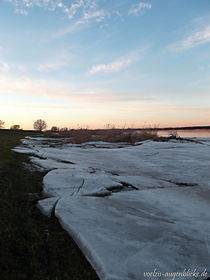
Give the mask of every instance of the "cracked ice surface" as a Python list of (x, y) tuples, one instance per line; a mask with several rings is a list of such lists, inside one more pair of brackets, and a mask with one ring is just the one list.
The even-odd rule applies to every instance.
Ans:
[[(33, 154), (30, 161), (35, 165), (50, 170), (44, 178), (44, 192), (49, 198), (39, 201), (39, 208), (49, 217), (52, 210), (62, 225), (75, 240), (100, 277), (105, 280), (125, 280), (144, 279), (143, 272), (151, 272), (155, 269), (164, 272), (178, 272), (188, 268), (202, 272), (205, 269), (210, 270), (210, 139), (199, 139), (200, 144), (184, 141), (157, 142), (147, 141), (140, 143), (142, 145), (132, 146), (119, 144), (95, 143), (76, 145), (65, 144), (56, 146), (56, 140), (39, 138), (28, 138), (23, 140), (23, 145), (14, 149), (14, 151)], [(47, 145), (53, 140), (54, 148)], [(181, 279), (195, 279), (190, 277), (184, 277)]]

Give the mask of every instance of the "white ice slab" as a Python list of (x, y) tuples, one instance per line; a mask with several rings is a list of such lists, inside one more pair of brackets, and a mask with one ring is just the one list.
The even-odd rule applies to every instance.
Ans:
[(118, 187), (122, 187), (121, 183), (117, 182), (117, 177), (111, 176), (113, 177), (107, 175), (102, 172), (94, 173), (89, 173), (88, 170), (76, 168), (77, 167), (69, 169), (57, 169), (49, 172), (44, 178), (44, 192), (49, 195), (63, 197), (63, 196), (82, 195), (92, 195), (98, 192), (102, 195), (102, 190), (106, 191), (107, 188)]
[(49, 217), (50, 217), (56, 204), (59, 199), (58, 197), (50, 197), (52, 198), (48, 198), (38, 201), (38, 205), (37, 203), (38, 208), (42, 211), (43, 214)]
[[(159, 271), (166, 272), (182, 271), (186, 268), (196, 268), (201, 272), (206, 268), (209, 272), (210, 268), (209, 260), (210, 258), (210, 240), (209, 225), (207, 222), (210, 218), (209, 205), (206, 200), (198, 203), (196, 198), (189, 201), (189, 192), (183, 193), (181, 189), (169, 190), (163, 190), (158, 189), (130, 192), (124, 192), (116, 194), (108, 198), (78, 197), (63, 198), (59, 201), (55, 210), (55, 214), (59, 219), (62, 225), (76, 241), (99, 275), (100, 279), (113, 280), (113, 279), (120, 280), (144, 279), (143, 273), (147, 271), (153, 271), (156, 267)], [(186, 279), (194, 279), (190, 277)]]

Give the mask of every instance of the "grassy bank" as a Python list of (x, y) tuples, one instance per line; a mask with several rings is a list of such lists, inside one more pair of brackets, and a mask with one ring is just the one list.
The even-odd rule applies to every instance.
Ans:
[[(20, 139), (30, 134), (28, 132), (20, 131), (8, 131), (0, 130), (0, 250), (0, 263), (1, 279), (14, 280), (12, 279), (63, 280), (90, 280), (98, 279), (94, 271), (84, 257), (74, 242), (60, 226), (56, 218), (49, 219), (42, 215), (36, 206), (37, 201), (41, 195), (42, 187), (42, 180), (44, 173), (36, 171), (31, 172), (24, 167), (23, 162), (28, 163), (28, 156), (12, 152), (11, 148), (20, 144)], [(32, 135), (36, 135), (36, 133), (31, 132)]]

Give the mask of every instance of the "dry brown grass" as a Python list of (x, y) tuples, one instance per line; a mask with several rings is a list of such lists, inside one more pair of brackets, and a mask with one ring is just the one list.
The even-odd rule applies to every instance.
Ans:
[(61, 130), (55, 133), (56, 132), (49, 131), (45, 132), (45, 136), (48, 137), (62, 137), (69, 138), (69, 143), (80, 144), (85, 142), (98, 141), (110, 142), (115, 143), (122, 142), (126, 142), (134, 144), (136, 142), (142, 141), (150, 139), (154, 140), (158, 140), (159, 138), (157, 134), (157, 129), (143, 129), (139, 130), (129, 129), (98, 129), (94, 130), (82, 129), (72, 129), (70, 130)]

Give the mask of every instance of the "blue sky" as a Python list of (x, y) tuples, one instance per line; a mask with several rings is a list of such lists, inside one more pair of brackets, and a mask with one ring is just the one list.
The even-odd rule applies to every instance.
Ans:
[(123, 0), (4, 0), (0, 3), (0, 92), (1, 100), (0, 109), (1, 113), (0, 118), (5, 121), (5, 126), (9, 127), (14, 124), (19, 124), (24, 128), (32, 128), (34, 121), (38, 118), (44, 118), (50, 127), (54, 125), (61, 127), (75, 127), (79, 126), (102, 127), (109, 122), (119, 126), (147, 126), (155, 124), (161, 126), (210, 125), (210, 0), (153, 0), (147, 1)]

